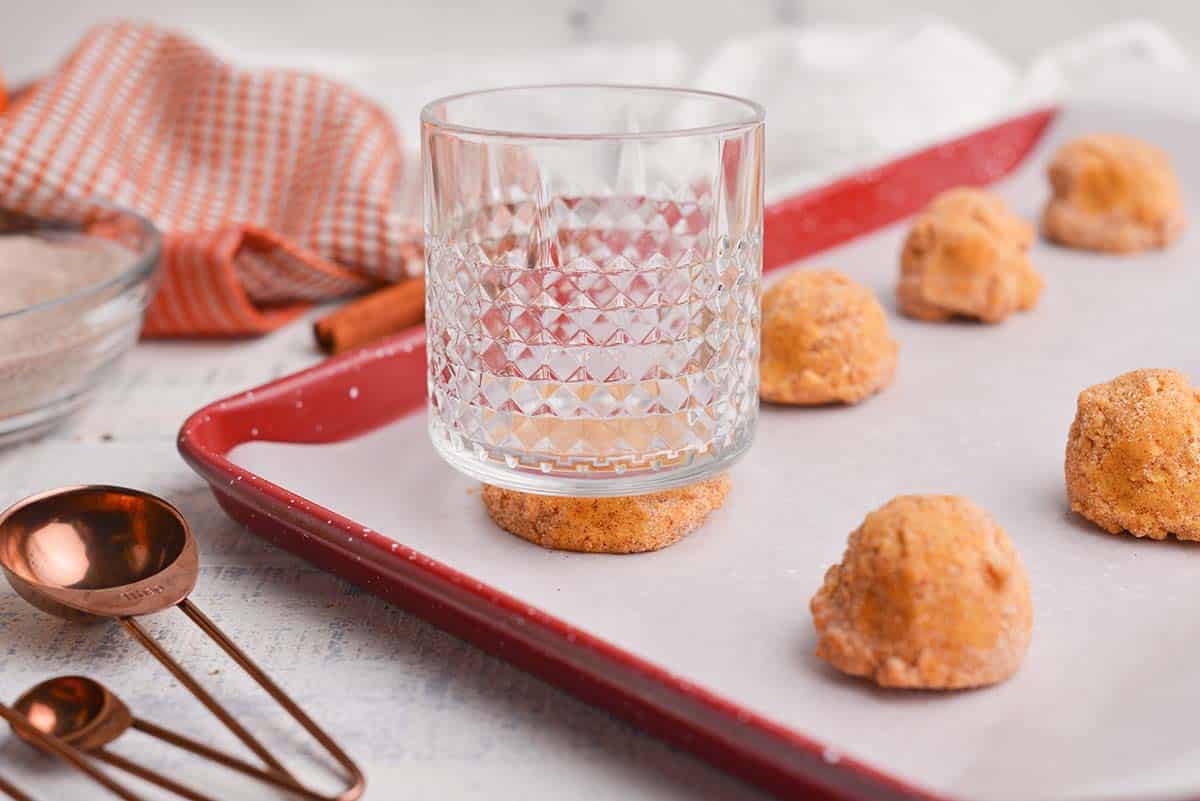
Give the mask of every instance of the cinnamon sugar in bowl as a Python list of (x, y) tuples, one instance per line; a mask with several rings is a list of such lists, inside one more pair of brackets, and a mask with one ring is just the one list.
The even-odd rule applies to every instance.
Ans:
[(138, 338), (146, 306), (153, 292), (160, 252), (160, 236), (151, 223), (136, 214), (106, 205), (93, 204), (74, 208), (59, 219), (41, 219), (0, 209), (0, 446), (41, 434), (79, 408)]

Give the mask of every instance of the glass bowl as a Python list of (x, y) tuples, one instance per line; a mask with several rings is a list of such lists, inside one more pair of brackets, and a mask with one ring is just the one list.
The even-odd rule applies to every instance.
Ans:
[(81, 407), (138, 339), (145, 311), (155, 288), (162, 240), (152, 223), (132, 212), (104, 204), (88, 203), (51, 220), (0, 209), (0, 382), (0, 446), (41, 435)]

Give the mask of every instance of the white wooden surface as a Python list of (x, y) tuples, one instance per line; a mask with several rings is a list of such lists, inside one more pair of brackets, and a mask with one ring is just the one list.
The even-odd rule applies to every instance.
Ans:
[[(356, 756), (370, 777), (369, 799), (758, 799), (758, 792), (422, 622), (256, 539), (222, 515), (202, 481), (176, 455), (175, 438), (181, 419), (206, 402), (316, 362), (306, 325), (296, 324), (268, 338), (240, 344), (142, 344), (96, 401), (72, 426), (41, 441), (0, 452), (0, 503), (6, 504), (35, 491), (77, 482), (109, 482), (144, 488), (179, 504), (198, 533), (203, 571), (193, 598)], [(58, 621), (30, 608), (5, 585), (0, 588), (0, 698), (10, 703), (26, 687), (57, 674), (84, 673), (106, 682), (143, 717), (187, 731), (211, 732), (214, 743), (238, 746), (116, 626), (85, 627)], [(150, 627), (188, 666), (286, 753), (303, 753), (303, 735), (275, 730), (282, 718), (175, 612), (146, 619)], [(40, 801), (85, 801), (106, 798), (4, 732), (0, 730), (0, 774), (17, 781)], [(182, 771), (228, 793), (221, 801), (262, 798), (262, 792), (196, 766), (134, 732), (114, 748)]]

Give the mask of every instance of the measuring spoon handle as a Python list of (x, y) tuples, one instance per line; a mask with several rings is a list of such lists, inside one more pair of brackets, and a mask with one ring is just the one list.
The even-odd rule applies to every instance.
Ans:
[(346, 771), (350, 785), (336, 796), (325, 797), (325, 801), (354, 801), (362, 796), (365, 790), (365, 777), (356, 764), (325, 731), (320, 728), (303, 710), (197, 607), (186, 598), (177, 605), (198, 627), (214, 641), (248, 674), (298, 723), (323, 746), (326, 751)]
[(181, 749), (220, 764), (230, 769), (313, 801), (327, 801), (326, 797), (305, 788), (294, 781), (264, 770), (224, 752), (213, 748), (186, 736), (139, 718), (134, 718), (132, 722), (133, 728)]
[(34, 801), (34, 799), (0, 776), (0, 794), (4, 794), (14, 801)]
[(228, 729), (264, 762), (271, 769), (283, 776), (293, 778), (290, 772), (246, 729), (189, 673), (131, 617), (123, 617), (118, 620), (148, 652), (149, 651), (168, 671)]

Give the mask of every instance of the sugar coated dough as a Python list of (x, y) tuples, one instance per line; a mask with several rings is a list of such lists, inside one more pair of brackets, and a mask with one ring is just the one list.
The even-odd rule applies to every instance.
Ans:
[(965, 498), (954, 496), (917, 495), (897, 497), (869, 515), (851, 535), (841, 563), (830, 568), (810, 605), (818, 635), (817, 655), (845, 673), (870, 679), (882, 686), (936, 689), (968, 688), (1002, 682), (1017, 670), (1031, 638), (1033, 616), (1028, 580), (1023, 564), (1006, 534), (984, 510)]
[(1131, 252), (1167, 247), (1186, 227), (1186, 217), (1178, 182), (1167, 155), (1155, 146), (1128, 136), (1095, 134), (1071, 140), (1058, 151), (1047, 170), (1053, 194), (1043, 213), (1043, 229), (1047, 238), (1064, 245), (1087, 250), (1115, 252)]
[(897, 299), (902, 314), (925, 321), (945, 321), (959, 316), (989, 323), (999, 323), (1015, 312), (1034, 308), (1045, 283), (1030, 261), (1027, 251), (1033, 239), (1033, 226), (1011, 212), (1001, 199), (981, 190), (958, 188), (940, 194), (915, 221), (902, 249)]
[(794, 272), (769, 288), (763, 296), (760, 397), (771, 402), (806, 405), (858, 402), (886, 387), (894, 374), (899, 346), (890, 336), (885, 312), (871, 291), (839, 272), (825, 270)]
[(1174, 370), (1144, 369), (1127, 373), (1109, 382), (1085, 389), (1079, 396), (1076, 416), (1069, 433), (1065, 464), (1067, 493), (1072, 509), (1112, 534), (1126, 531), (1140, 537), (1163, 539), (1172, 533), (1179, 539), (1200, 540), (1200, 396), (1184, 375)]
[(1036, 229), (1031, 223), (1012, 212), (1002, 198), (985, 190), (968, 187), (957, 187), (940, 193), (930, 202), (925, 211), (930, 214), (971, 219), (979, 223), (999, 237), (1024, 251), (1030, 248), (1036, 238)]
[(685, 487), (637, 496), (594, 498), (543, 496), (485, 485), (482, 495), (487, 512), (500, 527), (517, 536), (550, 549), (599, 553), (632, 553), (656, 550), (673, 544), (701, 526), (712, 512), (722, 505), (732, 485), (728, 473)]

